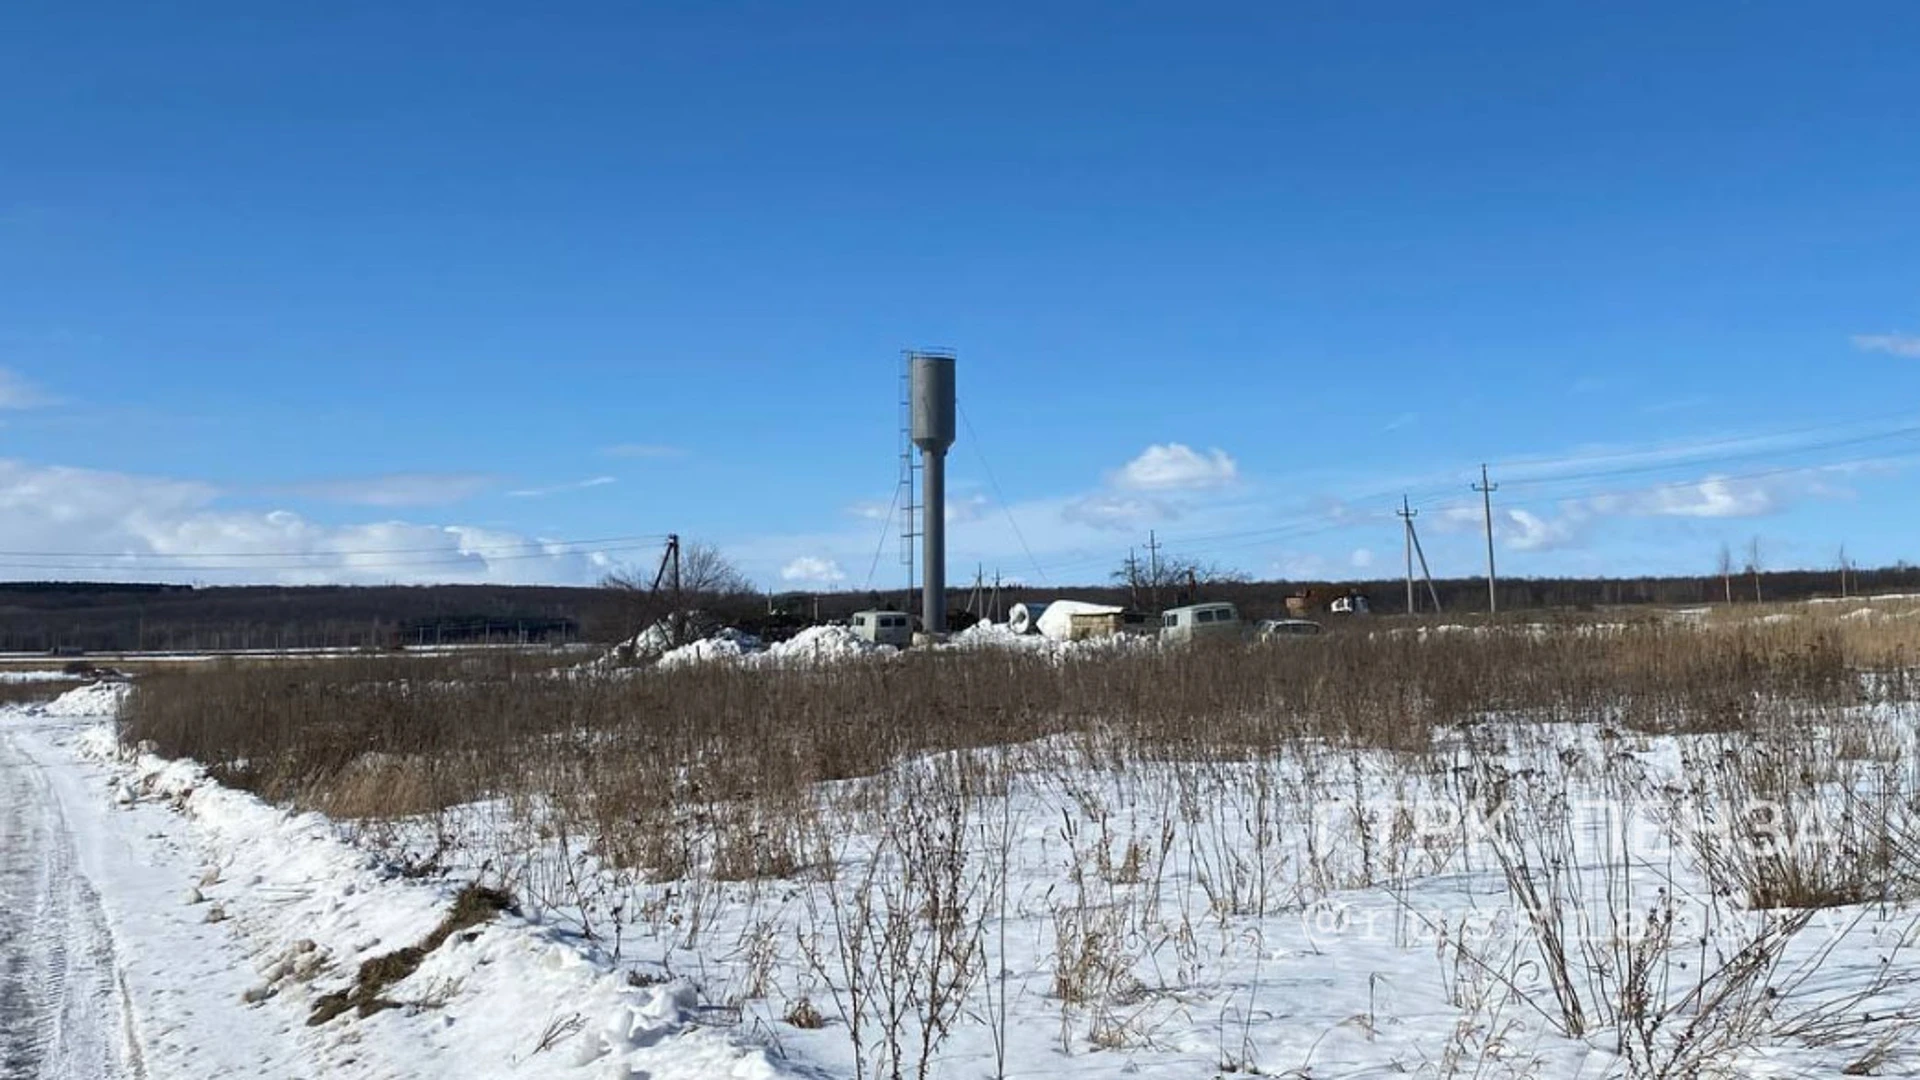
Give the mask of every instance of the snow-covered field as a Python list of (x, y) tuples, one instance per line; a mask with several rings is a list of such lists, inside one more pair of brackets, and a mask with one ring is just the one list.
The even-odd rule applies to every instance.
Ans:
[[(661, 819), (596, 801), (662, 795), (611, 788), (509, 793), (402, 820), (340, 822), (282, 810), (213, 782), (196, 765), (120, 750), (105, 719), (122, 691), (104, 684), (0, 715), (14, 777), (42, 777), (63, 822), (35, 843), (70, 848), (81, 889), (64, 906), (70, 943), (109, 932), (113, 960), (75, 965), (123, 1027), (77, 1044), (129, 1075), (1092, 1077), (1291, 1076), (1895, 1076), (1919, 1071), (1920, 713), (1880, 677), (1846, 703), (1744, 698), (1735, 724), (1646, 731), (1605, 707), (1581, 717), (1489, 714), (1392, 750), (1311, 733), (1238, 752), (1213, 742), (1186, 756), (1093, 726), (1039, 740), (918, 756), (879, 773), (782, 794), (686, 795)], [(392, 1007), (307, 1025), (322, 997), (352, 987), (362, 965), (427, 939), (467, 881), (507, 887), (519, 911), (453, 934), (379, 993)], [(829, 628), (768, 649), (723, 634), (666, 654), (663, 677), (700, 663), (783, 672), (877, 655), (873, 647)], [(953, 658), (992, 648), (1135, 664), (1152, 645), (1062, 643), (986, 627), (955, 638)]]
[[(740, 1012), (738, 1026), (785, 1057), (840, 1075), (1180, 1077), (1238, 1072), (1296, 1076), (1826, 1076), (1853, 1065), (1901, 1076), (1920, 1064), (1913, 1052), (1915, 910), (1899, 895), (1797, 913), (1752, 910), (1705, 861), (1746, 827), (1732, 775), (1696, 771), (1731, 748), (1725, 740), (1627, 737), (1601, 725), (1564, 725), (1545, 740), (1514, 728), (1481, 733), (1495, 744), (1428, 761), (1329, 748), (1291, 758), (1225, 764), (1139, 763), (1117, 773), (1050, 745), (917, 760), (879, 781), (838, 786), (792, 823), (765, 817), (718, 827), (744, 830), (761, 865), (752, 870), (710, 863), (657, 883), (610, 871), (503, 824), (494, 807), (443, 816), (412, 842), (466, 853), (466, 873), (511, 861), (544, 917), (619, 941), (623, 962), (651, 976), (692, 975), (705, 999)], [(1910, 748), (1914, 714), (1882, 708), (1851, 719), (1896, 730)], [(1798, 836), (1808, 866), (1821, 863), (1815, 844), (1859, 846), (1863, 831)], [(1820, 797), (1858, 823), (1878, 812), (1834, 786)], [(1875, 765), (1845, 776), (1864, 791), (1888, 776)], [(1002, 790), (966, 791), (1002, 777)]]

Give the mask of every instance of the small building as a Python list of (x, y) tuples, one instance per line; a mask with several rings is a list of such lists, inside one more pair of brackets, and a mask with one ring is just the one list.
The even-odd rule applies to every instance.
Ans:
[(913, 638), (912, 617), (904, 612), (877, 610), (867, 610), (853, 613), (850, 620), (850, 626), (856, 636), (873, 643), (904, 648), (910, 646)]
[(1071, 613), (1069, 619), (1068, 640), (1075, 641), (1112, 636), (1121, 633), (1124, 627), (1124, 613), (1120, 611), (1090, 613)]
[(1161, 636), (1166, 641), (1183, 642), (1204, 638), (1240, 637), (1242, 633), (1242, 624), (1235, 604), (1225, 602), (1211, 602), (1168, 609), (1162, 616)]

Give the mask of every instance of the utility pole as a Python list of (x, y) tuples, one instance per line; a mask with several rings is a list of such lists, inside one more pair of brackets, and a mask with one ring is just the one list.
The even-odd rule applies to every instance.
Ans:
[(1413, 532), (1412, 519), (1418, 512), (1411, 509), (1406, 495), (1403, 494), (1402, 509), (1396, 513), (1403, 519), (1403, 536), (1405, 552), (1405, 568), (1406, 610), (1409, 615), (1415, 614), (1415, 599), (1413, 569)]
[(1160, 611), (1159, 587), (1160, 579), (1158, 553), (1160, 549), (1155, 532), (1150, 530), (1149, 538), (1150, 566), (1150, 576), (1149, 580), (1153, 607), (1156, 613)]
[(1490, 495), (1498, 486), (1488, 480), (1487, 466), (1483, 462), (1481, 484), (1473, 485), (1472, 489), (1482, 494), (1487, 547), (1489, 610), (1490, 615), (1497, 613), (1497, 605), (1495, 556), (1491, 512)]
[(681, 548), (678, 534), (669, 537), (670, 542), (672, 565), (672, 586), (674, 601), (676, 641), (684, 635), (684, 614), (685, 610), (682, 591)]

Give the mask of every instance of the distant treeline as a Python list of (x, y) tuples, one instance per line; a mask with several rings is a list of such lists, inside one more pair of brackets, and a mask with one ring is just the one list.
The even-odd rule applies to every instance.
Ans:
[[(147, 650), (196, 651), (287, 648), (386, 648), (465, 643), (608, 643), (625, 638), (661, 610), (631, 594), (608, 589), (531, 586), (235, 587), (198, 588), (168, 585), (24, 582), (0, 584), (0, 651), (27, 652), (73, 649), (96, 652)], [(1504, 611), (1725, 603), (1729, 589), (1736, 604), (1756, 601), (1755, 576), (1736, 572), (1732, 577), (1514, 578), (1499, 581), (1499, 606)], [(693, 601), (726, 622), (752, 629), (788, 628), (814, 619), (836, 620), (864, 607), (908, 608), (905, 590), (809, 594), (712, 596)], [(1250, 619), (1286, 614), (1285, 597), (1300, 590), (1354, 590), (1366, 596), (1375, 614), (1405, 612), (1405, 582), (1391, 579), (1353, 582), (1282, 581), (1199, 583), (1198, 599), (1235, 601)], [(986, 613), (1002, 619), (1014, 603), (1070, 597), (1151, 609), (1155, 596), (1118, 587), (1021, 587), (1001, 589), (995, 610), (987, 610), (995, 598), (954, 589), (948, 604), (958, 626)], [(1838, 570), (1786, 570), (1759, 574), (1757, 598), (1769, 602), (1841, 596)], [(1848, 572), (1849, 593), (1920, 592), (1920, 567), (1902, 565)], [(1485, 612), (1488, 603), (1484, 578), (1436, 580), (1443, 613)], [(1156, 599), (1163, 608), (1195, 599), (1185, 588), (1165, 588)], [(1419, 587), (1419, 610), (1430, 611), (1423, 581)]]
[(568, 642), (617, 639), (628, 632), (627, 600), (602, 589), (511, 586), (274, 587), (270, 586), (197, 588), (167, 585), (23, 582), (0, 584), (0, 652), (35, 652), (68, 649), (92, 652), (144, 651), (195, 651), (288, 648), (376, 648), (443, 643)]

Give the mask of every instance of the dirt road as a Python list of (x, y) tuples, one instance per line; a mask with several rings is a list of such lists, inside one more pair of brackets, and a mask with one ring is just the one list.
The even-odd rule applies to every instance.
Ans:
[(73, 1080), (137, 1076), (138, 1068), (130, 1068), (128, 1011), (118, 978), (112, 939), (97, 892), (80, 870), (63, 808), (44, 771), (9, 731), (0, 730), (0, 1079)]

